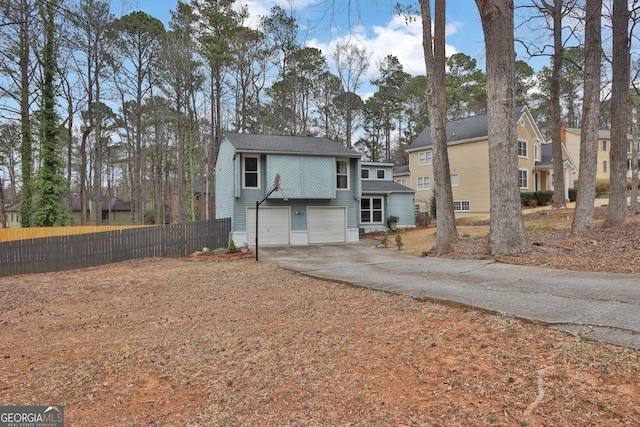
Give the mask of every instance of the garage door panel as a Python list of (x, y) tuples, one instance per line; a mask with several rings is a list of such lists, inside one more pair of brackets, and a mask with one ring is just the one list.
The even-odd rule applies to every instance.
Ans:
[[(289, 244), (289, 235), (290, 225), (288, 208), (259, 208), (259, 227), (258, 236), (260, 245), (285, 245)], [(256, 208), (247, 208), (247, 238), (250, 245), (255, 245), (256, 213)]]
[(344, 243), (346, 240), (346, 208), (342, 207), (334, 208), (308, 208), (308, 239), (310, 244), (329, 243)]

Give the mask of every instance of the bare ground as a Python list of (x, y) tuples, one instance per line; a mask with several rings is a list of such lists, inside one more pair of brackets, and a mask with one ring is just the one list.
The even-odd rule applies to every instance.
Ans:
[[(74, 271), (0, 278), (0, 387), (1, 405), (64, 404), (68, 426), (633, 426), (640, 426), (640, 353), (627, 349), (582, 340), (564, 333), (475, 310), (445, 306), (361, 288), (315, 280), (253, 260), (195, 262), (160, 259), (150, 259)], [(541, 226), (531, 236), (544, 236), (544, 244), (553, 249), (544, 253), (545, 266), (557, 266), (549, 259), (561, 255), (563, 265), (584, 267), (568, 255), (586, 256), (579, 249), (584, 242), (546, 237), (551, 230)], [(482, 248), (482, 238), (462, 237), (456, 249), (471, 256), (485, 256), (470, 248)], [(622, 265), (620, 250), (595, 264), (615, 270)], [(587, 248), (614, 247), (595, 236)], [(413, 232), (403, 234), (406, 252), (422, 252), (408, 243)]]

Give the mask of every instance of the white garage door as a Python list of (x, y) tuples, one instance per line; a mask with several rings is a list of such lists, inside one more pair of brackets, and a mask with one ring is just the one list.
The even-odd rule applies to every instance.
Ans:
[(329, 243), (342, 243), (346, 241), (346, 208), (342, 207), (338, 208), (308, 208), (308, 240), (310, 244)]
[[(259, 231), (258, 235), (259, 239), (259, 245), (285, 245), (289, 244), (289, 208), (281, 208), (261, 207), (259, 210), (259, 222), (258, 220)], [(248, 244), (252, 246), (255, 245), (256, 219), (256, 208), (247, 208), (247, 234)]]

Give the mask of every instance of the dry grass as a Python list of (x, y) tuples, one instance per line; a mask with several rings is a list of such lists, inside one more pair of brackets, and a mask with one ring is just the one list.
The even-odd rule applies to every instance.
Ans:
[[(454, 252), (446, 256), (452, 258), (475, 259), (492, 259), (498, 262), (549, 268), (585, 271), (640, 274), (640, 215), (630, 216), (628, 226), (606, 230), (600, 226), (606, 217), (606, 207), (597, 207), (595, 213), (594, 228), (592, 233), (578, 237), (570, 235), (570, 229), (573, 218), (573, 209), (567, 209), (539, 211), (525, 215), (525, 227), (529, 240), (533, 245), (533, 251), (527, 255), (493, 257), (487, 254), (487, 239), (489, 228), (486, 220), (475, 226), (468, 219), (456, 227), (460, 237), (454, 245)], [(435, 256), (435, 228), (412, 229), (401, 233), (403, 244), (402, 253), (415, 256)], [(396, 250), (394, 236), (389, 236), (389, 250)]]
[(0, 279), (0, 386), (4, 405), (64, 404), (68, 425), (77, 426), (346, 426), (593, 426), (640, 425), (640, 355), (635, 351), (584, 341), (546, 328), (472, 310), (444, 306), (366, 289), (315, 280), (250, 259), (227, 262), (192, 262), (150, 259), (90, 269)]

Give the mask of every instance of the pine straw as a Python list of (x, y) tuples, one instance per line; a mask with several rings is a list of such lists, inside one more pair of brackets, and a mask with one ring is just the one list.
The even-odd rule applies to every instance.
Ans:
[[(464, 225), (457, 227), (460, 238), (454, 244), (454, 251), (446, 257), (468, 259), (492, 259), (498, 262), (549, 268), (582, 271), (625, 273), (640, 274), (640, 215), (630, 216), (629, 224), (623, 227), (607, 229), (600, 227), (607, 214), (606, 207), (598, 207), (595, 212), (595, 225), (592, 232), (583, 236), (574, 236), (569, 233), (573, 217), (573, 209), (562, 209), (554, 211), (539, 211), (525, 216), (525, 225), (528, 237), (533, 246), (533, 252), (524, 255), (492, 257), (487, 252), (489, 225), (470, 226)], [(402, 252), (409, 255), (420, 256), (435, 256), (435, 228), (428, 229), (414, 229), (402, 233), (403, 245)], [(389, 250), (397, 250), (394, 245), (389, 245)]]
[(640, 354), (628, 349), (580, 340), (563, 333), (474, 310), (450, 307), (367, 289), (315, 280), (253, 260), (198, 263), (150, 259), (90, 269), (0, 279), (0, 386), (4, 405), (63, 404), (69, 426), (327, 426), (521, 426), (578, 426), (640, 425)]

